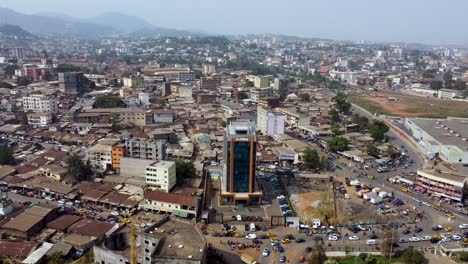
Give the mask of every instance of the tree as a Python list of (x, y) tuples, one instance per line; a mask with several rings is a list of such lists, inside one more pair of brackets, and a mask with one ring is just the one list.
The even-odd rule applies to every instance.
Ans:
[(339, 264), (338, 260), (337, 260), (334, 258), (330, 258), (328, 259), (324, 262), (322, 263), (325, 264)]
[(330, 131), (336, 135), (338, 135), (340, 132), (340, 126), (337, 124), (332, 124), (330, 130)]
[(15, 87), (9, 83), (5, 82), (0, 82), (0, 88), (6, 88), (11, 89)]
[(308, 168), (313, 169), (318, 169), (320, 165), (320, 159), (317, 150), (309, 147), (304, 150), (303, 157), (304, 163)]
[(21, 122), (23, 125), (27, 125), (28, 123), (28, 119), (27, 114), (26, 112), (22, 112), (21, 115)]
[(11, 147), (7, 146), (4, 146), (0, 148), (0, 163), (1, 165), (10, 164), (14, 161), (13, 150)]
[(385, 138), (385, 132), (386, 134), (389, 130), (389, 127), (383, 122), (379, 120), (374, 120), (373, 123), (369, 129), (369, 134), (370, 132), (372, 139), (373, 137), (375, 141), (383, 141)]
[(377, 259), (375, 258), (376, 257), (368, 253), (364, 260), (364, 263), (367, 264), (375, 264), (377, 263)]
[(192, 178), (196, 176), (196, 171), (193, 163), (189, 162), (181, 161), (177, 161), (176, 164), (176, 182), (179, 186), (183, 184), (185, 178)]
[(5, 74), (9, 76), (13, 76), (15, 74), (15, 70), (19, 69), (19, 66), (15, 64), (11, 65), (9, 65), (4, 68), (4, 70)]
[(462, 252), (459, 257), (459, 260), (463, 262), (468, 262), (468, 252)]
[(453, 86), (454, 89), (459, 90), (465, 90), (467, 87), (466, 82), (463, 80), (459, 79), (457, 80), (456, 80)]
[(247, 93), (243, 91), (242, 91), (238, 93), (238, 99), (241, 100), (247, 99), (248, 97)]
[(377, 148), (375, 144), (368, 144), (366, 148), (367, 154), (372, 155), (370, 156), (378, 157), (380, 153), (379, 149)]
[(443, 82), (439, 80), (434, 80), (430, 82), (430, 87), (431, 89), (438, 90), (442, 88), (443, 84)]
[(45, 258), (44, 263), (47, 264), (60, 264), (64, 263), (63, 254), (60, 250), (59, 252), (55, 252), (50, 255), (47, 255)]
[(126, 107), (125, 103), (124, 102), (120, 97), (114, 96), (100, 96), (102, 97), (97, 97), (93, 106), (95, 108), (113, 108)]
[(348, 141), (346, 138), (342, 137), (335, 137), (328, 141), (328, 146), (331, 150), (335, 152), (339, 151), (343, 151), (348, 150)]
[(325, 262), (327, 259), (325, 251), (324, 242), (324, 240), (323, 239), (317, 240), (314, 240), (314, 245), (312, 253), (308, 261), (309, 264), (316, 264)]
[(86, 181), (92, 179), (93, 173), (92, 167), (89, 160), (86, 161), (86, 164), (76, 153), (74, 154), (73, 154), (67, 158), (66, 163), (67, 174), (70, 175), (75, 179), (80, 182), (82, 181)]
[(303, 102), (307, 102), (310, 101), (310, 94), (304, 93), (300, 94), (299, 95), (299, 96)]
[(328, 113), (332, 122), (335, 123), (340, 121), (340, 116), (339, 112), (335, 109), (333, 109), (335, 108), (331, 109)]
[(226, 121), (221, 121), (220, 124), (221, 127), (226, 127), (227, 124)]
[(284, 101), (286, 98), (288, 94), (288, 90), (289, 91), (287, 87), (281, 87), (278, 91), (278, 95), (281, 101)]
[(344, 94), (340, 93), (331, 99), (336, 102), (336, 106), (337, 110), (341, 113), (348, 113), (351, 107), (351, 103), (346, 100), (346, 96)]
[(424, 253), (412, 247), (410, 247), (404, 250), (401, 258), (404, 263), (409, 264), (421, 264), (425, 262), (425, 260)]
[(28, 77), (19, 77), (17, 80), (17, 85), (20, 86), (27, 86), (33, 82), (32, 78)]
[(120, 114), (116, 113), (112, 113), (109, 117), (108, 122), (111, 124), (111, 128), (114, 132), (115, 131), (118, 129), (120, 122), (122, 122), (123, 119), (120, 118)]

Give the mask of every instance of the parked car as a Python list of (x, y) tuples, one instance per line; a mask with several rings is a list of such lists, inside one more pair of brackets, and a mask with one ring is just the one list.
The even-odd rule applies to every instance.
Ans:
[(262, 251), (262, 256), (266, 257), (269, 256), (270, 252), (271, 251), (267, 248), (264, 248), (263, 253)]

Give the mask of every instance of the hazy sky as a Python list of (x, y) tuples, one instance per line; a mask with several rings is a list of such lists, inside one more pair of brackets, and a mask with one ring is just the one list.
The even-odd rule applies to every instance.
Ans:
[(468, 0), (301, 0), (154, 0), (0, 0), (0, 6), (27, 13), (35, 13), (43, 11), (61, 13), (78, 17), (89, 17), (105, 12), (118, 12), (141, 17), (158, 26), (180, 29), (194, 29), (212, 33), (227, 34), (262, 33), (270, 33), (349, 40), (394, 41), (419, 42), (437, 44), (459, 44), (468, 43)]

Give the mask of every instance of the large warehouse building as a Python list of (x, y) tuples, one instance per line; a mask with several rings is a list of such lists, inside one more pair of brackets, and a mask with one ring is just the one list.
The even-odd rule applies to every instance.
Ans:
[(450, 117), (446, 119), (413, 118), (406, 118), (405, 127), (410, 131), (412, 135), (427, 152), (436, 154), (443, 160), (447, 162), (454, 163), (468, 164), (468, 118), (456, 118)]

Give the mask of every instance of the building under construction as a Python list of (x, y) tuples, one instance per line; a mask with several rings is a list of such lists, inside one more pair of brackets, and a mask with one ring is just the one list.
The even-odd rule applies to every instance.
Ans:
[(95, 263), (105, 264), (126, 263), (124, 264), (182, 263), (187, 264), (206, 263), (206, 241), (201, 232), (194, 223), (166, 216), (156, 223), (134, 232), (131, 228), (125, 228), (109, 237), (93, 247)]

